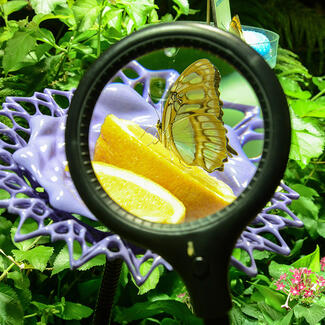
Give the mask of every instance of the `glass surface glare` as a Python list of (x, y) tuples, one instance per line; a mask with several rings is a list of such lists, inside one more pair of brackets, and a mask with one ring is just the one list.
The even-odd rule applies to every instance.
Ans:
[(259, 102), (252, 86), (229, 62), (206, 51), (185, 48), (168, 48), (152, 52), (126, 64), (103, 89), (94, 109), (90, 125), (89, 140), (90, 155), (95, 173), (105, 192), (119, 205), (131, 214), (149, 221), (161, 223), (177, 223), (188, 222), (211, 215), (232, 203), (248, 185), (256, 171), (263, 149), (263, 120)]

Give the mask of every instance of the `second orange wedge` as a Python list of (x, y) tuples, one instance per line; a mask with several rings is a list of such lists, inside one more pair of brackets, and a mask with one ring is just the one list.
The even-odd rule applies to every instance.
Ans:
[(169, 191), (185, 205), (186, 211), (186, 221), (190, 221), (199, 218), (204, 217), (221, 209), (228, 205), (236, 198), (230, 187), (223, 182), (216, 179), (200, 168), (187, 166), (168, 150), (154, 137), (150, 134), (145, 132), (141, 127), (130, 121), (120, 119), (112, 115), (108, 115), (105, 120), (102, 126), (100, 135), (96, 143), (94, 156), (94, 160), (111, 164), (134, 172), (148, 178), (157, 183)]

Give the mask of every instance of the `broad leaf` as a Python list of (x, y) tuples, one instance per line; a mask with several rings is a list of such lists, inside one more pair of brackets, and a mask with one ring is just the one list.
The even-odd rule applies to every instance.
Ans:
[(229, 313), (231, 321), (231, 324), (236, 325), (250, 325), (254, 324), (258, 325), (259, 323), (259, 321), (258, 320), (254, 321), (244, 315), (239, 307), (235, 306), (234, 306)]
[(26, 32), (19, 32), (21, 31), (15, 33), (13, 37), (7, 43), (7, 45), (4, 51), (3, 61), (2, 63), (5, 73), (12, 71), (16, 71), (24, 66), (23, 62), (29, 52), (35, 47), (36, 43), (36, 39)]
[(256, 284), (254, 284), (254, 285), (259, 292), (264, 298), (265, 302), (270, 306), (276, 310), (280, 312), (284, 310), (281, 308), (281, 305), (283, 305), (285, 301), (285, 296), (282, 294), (268, 287), (262, 285)]
[(73, 12), (76, 22), (78, 31), (83, 32), (89, 30), (93, 27), (95, 22), (98, 17), (99, 9), (100, 9), (98, 5), (96, 0), (77, 0), (75, 4), (74, 4), (72, 8)]
[(171, 315), (178, 320), (180, 320), (182, 324), (192, 324), (203, 325), (202, 321), (196, 318), (186, 306), (186, 305), (177, 301), (171, 300), (159, 300), (152, 302), (145, 302), (137, 303), (128, 308), (116, 307), (115, 321), (124, 324), (128, 324), (135, 320), (143, 319), (157, 315), (162, 313), (166, 313)]
[(16, 293), (12, 288), (0, 282), (0, 324), (11, 325), (22, 325), (24, 320), (23, 315), (24, 317), (23, 309)]
[(90, 308), (81, 304), (67, 301), (64, 304), (64, 308), (62, 312), (54, 314), (56, 315), (56, 316), (65, 320), (80, 320), (84, 318), (88, 318), (93, 312), (94, 311)]
[(291, 208), (298, 213), (302, 214), (306, 217), (310, 217), (316, 220), (318, 219), (319, 207), (312, 201), (314, 200), (303, 196), (299, 196), (301, 197), (297, 200), (292, 201), (290, 208)]
[(28, 1), (26, 0), (15, 0), (13, 1), (9, 1), (3, 4), (3, 7), (4, 15), (7, 16), (14, 12), (18, 11), (23, 8), (28, 4)]
[(325, 88), (325, 76), (321, 76), (323, 77), (313, 77), (312, 80), (314, 84), (318, 87), (320, 91), (323, 91)]
[(289, 186), (296, 191), (302, 196), (306, 197), (307, 198), (319, 197), (319, 196), (318, 192), (314, 189), (310, 187), (306, 186), (302, 184), (294, 184)]
[(136, 28), (137, 29), (138, 29), (144, 25), (146, 24), (147, 18), (151, 12), (155, 7), (155, 5), (149, 0), (141, 0), (133, 1), (127, 0), (125, 1), (126, 7), (126, 11), (133, 21)]
[(61, 5), (63, 6), (66, 5), (66, 0), (30, 0), (30, 3), (36, 14), (41, 14), (39, 13), (46, 14), (51, 13), (54, 9), (56, 6)]
[(300, 117), (308, 116), (313, 117), (325, 117), (325, 103), (316, 101), (304, 100), (295, 100), (290, 102), (291, 106), (296, 114)]
[(296, 116), (294, 112), (291, 110), (292, 132), (291, 147), (290, 154), (290, 158), (295, 160), (299, 164), (301, 168), (304, 168), (309, 162), (311, 158), (317, 157), (322, 154), (325, 142), (324, 131), (319, 125), (317, 121), (310, 119), (306, 118), (302, 119)]
[(302, 90), (298, 82), (287, 77), (279, 77), (279, 80), (283, 89), (285, 94), (290, 97), (300, 99), (308, 99), (311, 97), (311, 93), (309, 91), (303, 90)]
[[(53, 264), (52, 276), (62, 271), (71, 267), (70, 264), (70, 257), (69, 253), (68, 246), (65, 245), (61, 250), (58, 255), (57, 255)], [(85, 271), (95, 266), (100, 266), (105, 264), (105, 255), (101, 254), (93, 258), (81, 266), (78, 270), (83, 271)], [(74, 245), (74, 253), (75, 257), (81, 255), (81, 250), (80, 245)]]
[(276, 320), (272, 323), (275, 325), (290, 325), (292, 324), (291, 321), (293, 315), (293, 311), (291, 310), (289, 313), (280, 320)]
[(272, 278), (276, 280), (279, 279), (282, 274), (287, 273), (292, 269), (292, 266), (281, 264), (276, 263), (278, 262), (272, 261), (271, 262), (269, 266), (269, 273), (272, 277)]
[[(140, 295), (144, 294), (153, 289), (156, 287), (159, 281), (160, 277), (160, 271), (159, 267), (156, 267), (152, 272), (147, 279), (142, 285), (138, 287), (139, 289), (138, 294)], [(152, 265), (152, 260), (148, 260), (141, 264), (140, 269), (141, 274), (143, 275), (147, 274), (150, 269)], [(137, 284), (135, 282), (132, 276), (132, 280), (135, 285)]]
[(310, 325), (315, 325), (325, 318), (325, 308), (316, 304), (312, 304), (310, 307), (306, 307), (299, 304), (293, 308), (293, 310), (296, 317), (297, 318), (305, 318)]
[(308, 255), (302, 257), (292, 264), (293, 267), (298, 268), (305, 267), (313, 271), (314, 272), (320, 272), (320, 252), (318, 244), (317, 247), (315, 251)]
[(117, 30), (121, 30), (122, 19), (123, 13), (123, 9), (122, 9), (113, 8), (107, 11), (106, 11), (102, 18), (102, 22), (103, 26), (107, 26), (112, 27)]
[(189, 4), (188, 0), (173, 0), (173, 2), (177, 4), (180, 9), (182, 14), (188, 15), (189, 13)]
[(13, 250), (12, 252), (14, 255), (16, 260), (20, 261), (21, 262), (25, 260), (29, 262), (34, 268), (40, 270), (40, 271), (44, 271), (51, 256), (53, 252), (53, 248), (52, 247), (42, 246), (38, 246), (34, 248), (27, 251), (17, 250)]

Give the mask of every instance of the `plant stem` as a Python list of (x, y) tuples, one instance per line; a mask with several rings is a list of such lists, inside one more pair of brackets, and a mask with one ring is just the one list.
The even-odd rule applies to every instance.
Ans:
[(1, 275), (0, 278), (0, 282), (5, 278), (14, 265), (16, 265), (15, 263), (11, 263), (13, 264), (9, 264), (11, 265), (5, 270), (4, 271)]
[(29, 318), (34, 317), (38, 315), (38, 313), (32, 313), (34, 314), (25, 315), (24, 318)]
[(101, 38), (102, 21), (102, 16), (104, 9), (103, 3), (99, 14), (98, 21), (98, 26), (99, 24), (98, 28), (97, 41), (97, 59), (100, 56), (101, 52), (101, 42), (100, 44)]
[(325, 94), (325, 88), (317, 94), (312, 98), (309, 100), (313, 101), (320, 97), (324, 94)]

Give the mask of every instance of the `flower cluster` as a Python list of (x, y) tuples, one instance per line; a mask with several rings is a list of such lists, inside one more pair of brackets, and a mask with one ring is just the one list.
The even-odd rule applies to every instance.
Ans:
[[(289, 274), (285, 273), (281, 275), (279, 279), (275, 283), (276, 289), (283, 292), (287, 295), (287, 299), (285, 304), (280, 307), (290, 309), (288, 302), (295, 299), (304, 304), (310, 305), (316, 297), (319, 297), (324, 290), (325, 292), (325, 278), (317, 274), (306, 268), (300, 268), (296, 269), (291, 269)], [(325, 258), (324, 260), (324, 268), (325, 266)]]
[(324, 271), (325, 267), (325, 257), (322, 257), (320, 261), (321, 269), (321, 271)]

